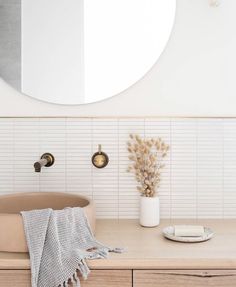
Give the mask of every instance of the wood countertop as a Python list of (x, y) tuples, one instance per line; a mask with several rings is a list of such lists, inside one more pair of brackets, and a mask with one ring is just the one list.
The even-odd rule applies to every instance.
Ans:
[[(109, 259), (91, 260), (88, 263), (91, 269), (236, 269), (236, 219), (214, 220), (182, 220), (162, 220), (160, 226), (153, 228), (144, 228), (139, 225), (137, 220), (118, 220), (106, 219), (97, 221), (96, 234), (96, 238), (103, 243), (113, 247), (123, 247), (127, 248), (127, 252), (120, 254), (110, 253)], [(183, 243), (175, 242), (165, 239), (162, 235), (162, 229), (166, 226), (177, 224), (192, 224), (208, 226), (215, 232), (215, 236), (211, 240), (201, 243)], [(30, 269), (30, 263), (28, 254), (20, 253), (12, 253), (0, 252), (0, 269)]]

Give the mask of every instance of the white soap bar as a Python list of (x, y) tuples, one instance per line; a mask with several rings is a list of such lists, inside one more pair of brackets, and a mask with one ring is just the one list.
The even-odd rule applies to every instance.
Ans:
[(175, 236), (180, 237), (196, 237), (203, 236), (204, 234), (204, 227), (202, 226), (184, 225), (175, 225), (174, 228)]

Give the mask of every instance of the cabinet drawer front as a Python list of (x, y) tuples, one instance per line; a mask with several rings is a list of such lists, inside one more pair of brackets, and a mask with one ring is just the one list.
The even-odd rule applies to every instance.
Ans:
[(231, 270), (199, 270), (195, 271), (187, 270), (181, 270), (177, 271), (171, 270), (164, 271), (150, 270), (135, 270), (134, 273), (134, 287), (184, 287), (188, 286), (195, 287), (211, 286), (218, 287), (236, 287), (236, 270), (229, 271)]
[(81, 287), (122, 287), (132, 287), (132, 271), (130, 270), (92, 270), (89, 276), (88, 280), (85, 280), (81, 279)]
[[(88, 280), (81, 279), (81, 287), (132, 287), (132, 270), (92, 270), (89, 276)], [(31, 275), (29, 270), (0, 270), (0, 287), (31, 287)]]
[(0, 270), (0, 287), (31, 287), (31, 275), (29, 270)]

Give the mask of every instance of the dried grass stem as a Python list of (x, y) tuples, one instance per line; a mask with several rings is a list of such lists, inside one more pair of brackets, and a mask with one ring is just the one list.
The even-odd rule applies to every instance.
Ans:
[(169, 147), (161, 138), (153, 139), (155, 138), (147, 139), (143, 139), (138, 135), (130, 134), (130, 139), (127, 143), (127, 147), (129, 154), (129, 159), (131, 163), (128, 168), (128, 172), (132, 172), (134, 175), (138, 183), (137, 189), (141, 194), (143, 196), (148, 197), (154, 197), (160, 185), (161, 177), (161, 172), (165, 165), (164, 166), (163, 160), (167, 155)]

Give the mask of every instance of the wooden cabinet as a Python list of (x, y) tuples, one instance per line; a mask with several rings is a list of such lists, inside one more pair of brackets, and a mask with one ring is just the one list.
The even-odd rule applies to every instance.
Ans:
[(188, 286), (195, 287), (211, 286), (218, 287), (236, 287), (236, 270), (203, 270), (205, 271), (197, 270), (181, 270), (177, 271), (173, 270), (144, 270), (135, 270), (133, 276), (133, 286), (136, 287), (184, 287)]
[[(236, 287), (236, 270), (162, 270), (92, 270), (88, 280), (81, 279), (81, 287), (187, 287), (185, 286), (198, 287), (208, 286), (211, 287)], [(31, 287), (30, 280), (30, 270), (0, 270), (0, 287)]]
[[(132, 287), (132, 270), (92, 270), (88, 280), (81, 279), (81, 287)], [(30, 270), (0, 270), (0, 287), (31, 287), (30, 278)]]
[(88, 280), (85, 281), (81, 279), (81, 287), (132, 287), (132, 270), (92, 270), (91, 274), (89, 276)]
[(28, 270), (0, 270), (0, 287), (31, 287), (30, 278), (30, 271)]

